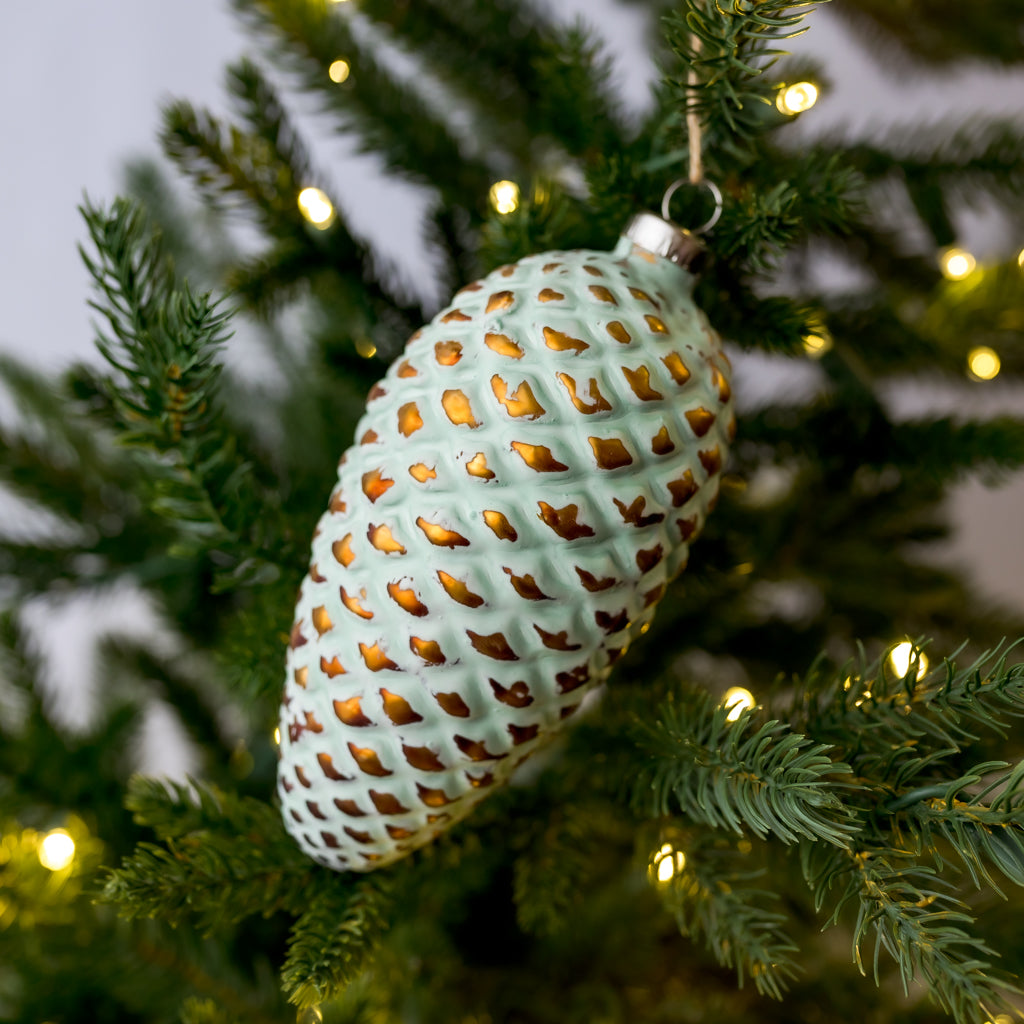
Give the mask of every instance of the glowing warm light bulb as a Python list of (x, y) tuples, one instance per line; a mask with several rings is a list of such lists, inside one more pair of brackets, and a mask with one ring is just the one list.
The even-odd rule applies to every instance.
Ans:
[(322, 1024), (323, 1018), (322, 1012), (318, 1006), (311, 1006), (298, 1010), (296, 1020), (298, 1024)]
[(802, 341), (805, 352), (813, 359), (821, 358), (824, 354), (832, 348), (832, 339), (826, 330), (820, 329), (803, 336)]
[(804, 112), (812, 107), (816, 103), (819, 93), (817, 86), (810, 82), (805, 81), (782, 87), (779, 92), (776, 99), (776, 106), (782, 114), (795, 115)]
[(303, 216), (312, 224), (319, 229), (323, 230), (331, 224), (334, 218), (334, 208), (326, 194), (318, 188), (312, 187), (305, 187), (298, 195), (298, 206)]
[(342, 59), (337, 59), (330, 64), (328, 71), (328, 75), (333, 82), (340, 84), (346, 81), (350, 74), (351, 69), (349, 63)]
[(722, 700), (722, 706), (728, 709), (727, 721), (735, 721), (745, 709), (753, 708), (756, 703), (752, 693), (743, 687), (730, 687), (726, 692)]
[(281, 740), (281, 732), (279, 727), (276, 727), (274, 731), (273, 736), (274, 742), (276, 746), (280, 746)]
[(518, 207), (520, 198), (520, 189), (516, 183), (508, 180), (501, 180), (493, 184), (489, 191), (489, 199), (490, 203), (497, 213), (503, 215), (511, 213)]
[(59, 828), (51, 831), (42, 839), (38, 851), (39, 860), (44, 867), (52, 871), (60, 871), (70, 865), (75, 855), (75, 842), (65, 829)]
[(983, 346), (972, 349), (969, 353), (967, 359), (969, 375), (975, 379), (981, 381), (993, 380), (1001, 371), (1001, 361), (999, 356), (993, 349)]
[(1017, 261), (1019, 266), (1024, 270), (1024, 249), (1021, 249), (1017, 256)]
[(924, 652), (916, 649), (911, 641), (905, 641), (898, 644), (890, 651), (888, 659), (891, 667), (898, 678), (903, 679), (909, 671), (912, 661), (916, 659), (917, 665), (916, 679), (921, 680), (928, 670), (929, 662)]
[(685, 854), (681, 851), (675, 850), (670, 843), (664, 843), (651, 858), (649, 873), (654, 881), (661, 885), (665, 885), (684, 869), (686, 861)]
[(377, 352), (377, 348), (373, 342), (367, 338), (361, 338), (356, 341), (355, 346), (357, 353), (364, 358), (372, 358)]
[(970, 275), (976, 266), (976, 259), (971, 253), (955, 246), (951, 246), (941, 251), (939, 255), (940, 268), (944, 276), (952, 280), (960, 280)]

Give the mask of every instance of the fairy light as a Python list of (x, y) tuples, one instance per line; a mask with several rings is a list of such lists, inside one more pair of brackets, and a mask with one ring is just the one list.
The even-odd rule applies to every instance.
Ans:
[(280, 727), (275, 727), (273, 735), (274, 744), (279, 747), (281, 743), (281, 732)]
[(300, 191), (297, 201), (301, 213), (313, 226), (321, 230), (326, 229), (333, 221), (335, 213), (331, 201), (321, 189), (314, 187), (306, 187)]
[(802, 337), (802, 342), (805, 352), (813, 359), (819, 359), (832, 348), (832, 340), (828, 332), (823, 329), (818, 329), (807, 334)]
[(988, 381), (994, 379), (1001, 371), (1001, 361), (999, 356), (993, 349), (983, 346), (979, 346), (970, 351), (967, 358), (969, 376), (978, 381)]
[(75, 842), (69, 833), (63, 828), (53, 830), (46, 834), (40, 843), (38, 850), (38, 857), (42, 865), (51, 871), (61, 871), (70, 865), (75, 855)]
[(369, 359), (376, 355), (377, 351), (376, 345), (369, 338), (360, 338), (355, 343), (355, 347), (357, 352), (361, 357)]
[(669, 843), (664, 843), (652, 856), (649, 867), (649, 874), (653, 881), (660, 885), (666, 885), (685, 868), (686, 860), (685, 853), (676, 849)]
[(507, 215), (517, 209), (520, 199), (520, 188), (514, 181), (502, 180), (494, 183), (489, 189), (489, 200), (491, 205), (498, 214)]
[(323, 1020), (323, 1016), (322, 1012), (318, 1006), (311, 1006), (298, 1010), (296, 1020), (298, 1024), (322, 1024)]
[(917, 665), (916, 679), (921, 680), (928, 670), (929, 662), (924, 652), (917, 649), (911, 641), (903, 641), (893, 647), (888, 656), (889, 663), (896, 676), (901, 679), (905, 678), (911, 666), (912, 661), (916, 659)]
[(351, 68), (347, 61), (341, 59), (337, 59), (331, 63), (328, 69), (329, 78), (335, 83), (340, 84), (346, 81), (350, 74)]
[(754, 707), (756, 703), (752, 693), (743, 687), (730, 687), (725, 693), (722, 700), (722, 706), (730, 710), (726, 721), (734, 721), (738, 719), (744, 710)]
[(954, 246), (950, 246), (942, 250), (939, 254), (939, 265), (944, 276), (951, 280), (962, 280), (971, 274), (976, 266), (976, 259), (969, 251)]
[(811, 82), (803, 81), (787, 86), (782, 86), (776, 98), (776, 106), (781, 113), (792, 116), (804, 112), (814, 106), (819, 96), (819, 89)]
[(1018, 254), (1017, 257), (1018, 266), (1024, 269), (1024, 248), (1022, 248)]

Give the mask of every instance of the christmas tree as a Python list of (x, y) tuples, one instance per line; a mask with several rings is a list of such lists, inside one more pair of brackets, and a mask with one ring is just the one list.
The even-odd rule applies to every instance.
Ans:
[[(986, 199), (1019, 226), (1024, 142), (1019, 126), (978, 116), (875, 138), (802, 140), (786, 128), (811, 106), (828, 70), (785, 58), (786, 41), (815, 23), (815, 2), (648, 3), (651, 59), (663, 73), (643, 115), (624, 114), (595, 40), (523, 1), (233, 0), (264, 54), (229, 67), (230, 120), (180, 101), (164, 109), (161, 142), (171, 166), (134, 166), (129, 199), (85, 201), (83, 255), (92, 277), (101, 366), (76, 366), (52, 381), (5, 357), (0, 370), (21, 416), (1, 429), (3, 484), (40, 517), (36, 530), (4, 529), (0, 775), (0, 1021), (367, 1022), (998, 1021), (1017, 1015), (1024, 956), (1017, 920), (1024, 882), (1021, 615), (996, 607), (932, 554), (948, 536), (945, 496), (967, 474), (989, 478), (1024, 464), (1024, 423), (1010, 416), (906, 415), (893, 398), (905, 380), (930, 380), (962, 395), (1020, 371), (1024, 276), (1017, 251), (978, 266), (954, 229), (966, 197)], [(299, 754), (326, 724), (297, 702), (316, 689), (353, 737), (369, 722), (370, 697), (351, 697), (340, 634), (371, 672), (388, 669), (376, 706), (397, 729), (423, 720), (415, 674), (387, 644), (398, 634), (429, 672), (460, 644), (461, 682), (426, 696), (451, 733), (406, 755), (430, 831), (407, 836), (399, 796), (370, 787), (387, 774), (385, 750), (345, 741), (317, 755), (319, 792), (361, 770), (359, 797), (310, 802)], [(1005, 4), (842, 1), (828, 11), (908, 66), (1019, 62), (1020, 12)], [(298, 115), (304, 95), (317, 99), (324, 123), (430, 197), (421, 230), (433, 277), (415, 286), (347, 224), (344, 170), (317, 168)], [(481, 487), (517, 468), (574, 475), (575, 504), (554, 508), (516, 484), (484, 515), (482, 541), (413, 508), (414, 485), (386, 468), (402, 440), (354, 433), (368, 399), (421, 455), (408, 474), (426, 488), (444, 462)], [(97, 690), (88, 728), (69, 728), (27, 626), (32, 612), (58, 644), (61, 608), (120, 589), (136, 594), (160, 628), (111, 631), (75, 685)], [(632, 214), (658, 209), (675, 181), (665, 214), (694, 229), (711, 220), (697, 276), (619, 238)], [(154, 704), (169, 708), (196, 770), (187, 785), (133, 773), (141, 730)], [(353, 559), (413, 546), (403, 522), (466, 568), (461, 577), (416, 554), (420, 575), (345, 576)], [(628, 553), (607, 580), (567, 544), (589, 543), (588, 500), (622, 517), (598, 550)], [(463, 451), (481, 408), (474, 386), (534, 440)], [(526, 280), (552, 318), (536, 338), (510, 313), (499, 330), (460, 324), (513, 306)], [(509, 750), (538, 751), (512, 774), (492, 743), (457, 731), (486, 697)], [(456, 747), (474, 765), (464, 797), (416, 781)], [(631, 505), (609, 480), (647, 488), (647, 467), (672, 451), (688, 465)], [(588, 426), (574, 449), (554, 396), (589, 425), (635, 401), (614, 438)], [(398, 608), (377, 645), (356, 628), (373, 617), (374, 586)], [(513, 602), (488, 635), (472, 630), (489, 588)], [(545, 650), (512, 678), (492, 666), (514, 659), (522, 628)], [(799, 375), (812, 386), (744, 398), (744, 381)], [(451, 371), (464, 383), (413, 402), (414, 378)], [(578, 671), (554, 660), (582, 648), (583, 618), (601, 628)], [(621, 365), (576, 374), (601, 339)], [(656, 407), (660, 419), (642, 456), (631, 430)], [(527, 524), (535, 541), (515, 568), (505, 558)], [(818, 283), (823, 261), (848, 268), (842, 288)], [(628, 582), (620, 623), (600, 595)], [(658, 548), (619, 538), (662, 525)], [(340, 586), (340, 606), (295, 598)], [(387, 834), (386, 865), (358, 853)], [(499, 359), (525, 367), (520, 377), (480, 370)], [(663, 336), (690, 351), (659, 356)]]

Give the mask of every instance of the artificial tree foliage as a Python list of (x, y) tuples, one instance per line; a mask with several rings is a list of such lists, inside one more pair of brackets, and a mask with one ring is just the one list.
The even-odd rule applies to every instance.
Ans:
[[(1024, 424), (1016, 416), (900, 415), (890, 398), (903, 379), (921, 378), (968, 390), (967, 355), (980, 345), (997, 351), (1005, 380), (1021, 373), (1024, 281), (1015, 251), (950, 281), (939, 266), (965, 200), (983, 197), (1019, 225), (1024, 142), (1020, 124), (986, 115), (855, 137), (825, 132), (797, 145), (775, 100), (782, 83), (828, 73), (783, 56), (791, 34), (814, 27), (818, 3), (637, 0), (660, 75), (647, 108), (628, 115), (610, 83), (608, 54), (593, 34), (525, 1), (233, 0), (254, 47), (227, 69), (228, 115), (175, 99), (163, 109), (163, 163), (132, 167), (129, 198), (84, 200), (82, 253), (93, 280), (98, 357), (51, 380), (6, 356), (0, 374), (20, 413), (0, 426), (0, 480), (45, 526), (1, 530), (0, 1021), (25, 1022), (459, 1021), (463, 1022), (866, 1021), (1002, 1021), (1021, 1004), (1024, 818), (1022, 614), (983, 599), (962, 573), (931, 556), (949, 537), (945, 497), (965, 476), (999, 477), (1024, 463)], [(752, 404), (738, 391), (739, 430), (714, 514), (655, 619), (578, 722), (451, 831), (404, 861), (366, 876), (331, 872), (306, 859), (284, 830), (274, 798), (275, 724), (297, 586), (306, 570), (310, 540), (371, 385), (450, 293), (495, 268), (539, 251), (611, 247), (632, 212), (657, 208), (667, 185), (690, 168), (698, 124), (703, 169), (725, 197), (695, 295), (741, 371), (814, 372), (814, 388)], [(882, 59), (904, 66), (1020, 65), (1017, 5), (916, 0), (894, 11), (872, 0), (835, 0), (827, 10)], [(127, 585), (160, 611), (160, 636), (108, 635), (72, 686), (97, 685), (94, 715), (78, 732), (60, 725), (22, 606), (96, 600)], [(420, 229), (436, 277), (412, 283), (347, 222), (346, 169), (320, 163), (312, 132), (342, 136), (429, 196)], [(193, 781), (132, 776), (134, 738), (154, 701), (173, 710), (190, 742)], [(39, 864), (41, 837), (60, 826), (77, 842), (75, 859), (56, 871)], [(822, 290), (808, 271), (832, 258), (858, 270), (846, 290)], [(703, 190), (681, 190), (671, 213), (690, 225), (707, 216)], [(334, 210), (317, 226), (297, 203), (304, 188), (321, 188)], [(499, 179), (518, 184), (518, 206), (499, 214), (488, 194)], [(749, 708), (723, 699), (734, 686), (750, 691)], [(341, 58), (351, 73), (339, 84), (327, 72)], [(313, 98), (319, 117), (296, 116)]]

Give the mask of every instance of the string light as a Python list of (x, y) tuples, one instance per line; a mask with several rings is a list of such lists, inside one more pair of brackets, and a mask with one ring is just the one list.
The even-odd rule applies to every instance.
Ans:
[(355, 347), (358, 354), (364, 358), (372, 358), (377, 352), (377, 347), (369, 338), (360, 338), (355, 343)]
[(681, 851), (675, 850), (670, 843), (664, 843), (652, 857), (649, 866), (649, 877), (659, 885), (666, 885), (685, 868), (686, 860), (685, 854)]
[(960, 280), (970, 275), (976, 266), (976, 258), (969, 252), (953, 245), (942, 250), (939, 254), (939, 265), (944, 276), (952, 280)]
[(328, 69), (329, 78), (335, 83), (340, 84), (346, 81), (350, 74), (351, 69), (349, 63), (342, 59), (337, 59), (331, 63)]
[(917, 665), (916, 680), (921, 680), (929, 668), (929, 660), (922, 650), (916, 649), (911, 641), (903, 641), (893, 647), (888, 656), (889, 663), (896, 676), (901, 679), (905, 678), (911, 666), (912, 661), (916, 659)]
[(803, 336), (802, 342), (805, 352), (813, 359), (819, 359), (832, 348), (833, 343), (831, 337), (825, 329), (819, 329)]
[(274, 744), (279, 747), (281, 742), (281, 732), (279, 727), (275, 727), (273, 735)]
[(42, 865), (51, 871), (61, 871), (70, 865), (75, 855), (75, 842), (68, 832), (62, 827), (51, 831), (44, 836), (38, 848), (38, 857)]
[(306, 187), (300, 191), (297, 202), (302, 215), (317, 228), (321, 230), (325, 229), (333, 222), (335, 214), (333, 205), (328, 197), (321, 189), (314, 187)]
[(803, 81), (787, 86), (782, 86), (776, 98), (776, 105), (779, 111), (787, 115), (794, 116), (807, 110), (814, 106), (818, 98), (819, 92), (817, 86), (810, 82)]
[(1024, 269), (1024, 248), (1022, 248), (1017, 257), (1018, 266)]
[(756, 703), (752, 693), (743, 687), (730, 687), (725, 693), (722, 700), (722, 706), (730, 710), (726, 721), (734, 721), (738, 719), (744, 710), (754, 707)]
[(969, 376), (980, 381), (986, 381), (994, 379), (1001, 371), (1001, 361), (999, 356), (993, 349), (983, 346), (979, 346), (970, 351), (967, 358)]
[(491, 205), (498, 214), (505, 215), (513, 212), (519, 206), (520, 196), (520, 188), (514, 181), (502, 180), (494, 183), (489, 190), (489, 200)]
[(318, 1006), (311, 1006), (299, 1010), (296, 1018), (297, 1024), (322, 1024), (323, 1018), (322, 1012)]

